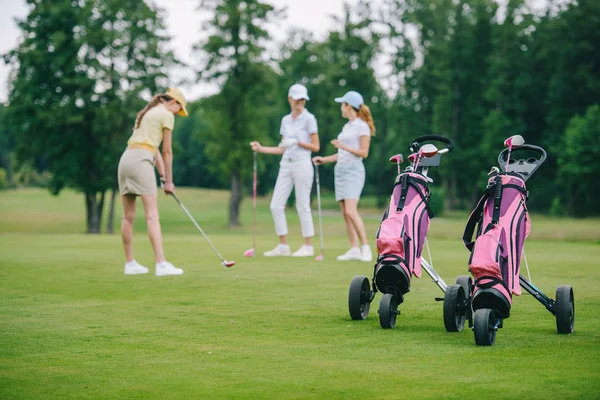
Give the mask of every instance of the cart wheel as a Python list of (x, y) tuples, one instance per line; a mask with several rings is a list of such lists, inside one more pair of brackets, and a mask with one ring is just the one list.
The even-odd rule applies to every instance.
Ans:
[(394, 327), (396, 322), (396, 318), (399, 313), (398, 309), (398, 305), (396, 299), (392, 294), (387, 293), (382, 296), (380, 301), (379, 314), (379, 318), (381, 327), (385, 329), (389, 329)]
[(447, 331), (450, 332), (459, 332), (463, 330), (466, 317), (466, 301), (465, 292), (462, 286), (458, 284), (454, 284), (447, 287), (444, 298), (443, 313), (444, 324)]
[(350, 315), (353, 320), (363, 320), (367, 318), (370, 308), (369, 294), (370, 290), (370, 286), (368, 278), (364, 276), (355, 276), (352, 280), (349, 288), (348, 301), (348, 307)]
[(477, 345), (482, 346), (490, 346), (494, 344), (496, 335), (495, 323), (496, 321), (493, 310), (489, 309), (479, 309), (475, 311), (474, 318), (474, 331), (475, 341)]
[(465, 292), (465, 296), (467, 301), (467, 306), (465, 312), (466, 319), (468, 320), (468, 326), (471, 327), (473, 326), (473, 313), (471, 305), (471, 301), (472, 291), (473, 282), (471, 277), (467, 275), (461, 275), (463, 276), (458, 276), (456, 280), (456, 284), (458, 284), (462, 286)]
[(556, 320), (557, 330), (559, 334), (568, 334), (573, 333), (574, 329), (575, 313), (574, 296), (572, 287), (565, 285), (560, 285), (556, 291), (556, 300), (554, 306)]

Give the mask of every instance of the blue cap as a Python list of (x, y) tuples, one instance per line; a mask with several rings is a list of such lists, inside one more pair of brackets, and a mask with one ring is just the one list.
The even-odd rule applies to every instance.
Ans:
[(335, 98), (335, 101), (339, 103), (343, 103), (344, 102), (350, 105), (355, 109), (359, 109), (362, 104), (364, 104), (364, 100), (361, 94), (355, 91), (348, 91), (343, 97)]

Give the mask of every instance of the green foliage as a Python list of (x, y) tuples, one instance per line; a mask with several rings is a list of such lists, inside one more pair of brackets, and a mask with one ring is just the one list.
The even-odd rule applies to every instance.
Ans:
[(442, 187), (430, 186), (431, 196), (429, 202), (431, 208), (435, 217), (441, 217), (444, 215), (445, 207), (446, 196), (445, 191)]
[(85, 194), (88, 207), (88, 230), (98, 232), (104, 191), (116, 187), (116, 172), (119, 156), (125, 145), (136, 111), (144, 105), (139, 96), (143, 93), (147, 95), (156, 92), (161, 81), (163, 88), (166, 68), (172, 61), (172, 55), (164, 48), (166, 40), (161, 20), (157, 13), (143, 2), (114, 0), (88, 0), (54, 3), (29, 0), (30, 12), (26, 19), (18, 23), (24, 37), (18, 47), (4, 57), (12, 64), (9, 118), (17, 141), (16, 150), (20, 161), (32, 161), (44, 156), (51, 179), (49, 185), (52, 192), (58, 194), (65, 186), (77, 189)]
[(600, 215), (600, 189), (595, 185), (600, 175), (600, 105), (596, 104), (589, 108), (583, 116), (574, 116), (570, 121), (565, 132), (561, 151), (558, 157), (558, 174), (560, 185), (557, 193), (569, 214), (579, 216)]
[(249, 141), (261, 139), (269, 126), (268, 122), (271, 114), (269, 98), (274, 98), (275, 73), (263, 62), (264, 42), (269, 36), (264, 27), (276, 12), (271, 5), (255, 0), (202, 0), (199, 8), (212, 14), (212, 20), (202, 27), (212, 32), (211, 37), (197, 45), (206, 60), (206, 64), (201, 67), (200, 77), (222, 85), (221, 92), (205, 102), (211, 106), (204, 115), (206, 124), (205, 154), (209, 163), (209, 169), (213, 174), (231, 182), (231, 197), (229, 207), (229, 226), (239, 226), (239, 209), (242, 197), (242, 177), (250, 177), (250, 170), (247, 166), (252, 165), (252, 153), (249, 147)]
[(6, 189), (8, 185), (6, 170), (4, 168), (0, 168), (0, 190)]

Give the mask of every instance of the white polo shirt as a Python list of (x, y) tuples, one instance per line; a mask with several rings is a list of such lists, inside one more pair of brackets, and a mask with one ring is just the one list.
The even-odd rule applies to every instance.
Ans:
[[(370, 126), (365, 121), (360, 118), (357, 118), (352, 121), (345, 124), (341, 132), (337, 138), (344, 146), (359, 150), (360, 148), (360, 136), (371, 136)], [(362, 158), (355, 155), (346, 150), (338, 149), (338, 158), (337, 163), (356, 162), (358, 161), (362, 162)]]
[[(296, 139), (300, 142), (307, 143), (311, 143), (310, 135), (318, 133), (318, 128), (317, 121), (314, 115), (305, 109), (293, 120), (291, 113), (283, 117), (281, 122), (280, 133), (283, 139)], [(311, 151), (303, 148), (297, 145), (295, 145), (285, 150), (283, 158), (293, 159), (306, 158), (310, 159), (311, 155)]]

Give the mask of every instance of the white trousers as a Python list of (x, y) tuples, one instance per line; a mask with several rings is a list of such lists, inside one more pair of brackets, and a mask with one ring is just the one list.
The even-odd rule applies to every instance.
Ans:
[(288, 230), (285, 212), (285, 207), (292, 190), (295, 189), (296, 207), (300, 219), (302, 234), (303, 237), (314, 237), (314, 229), (310, 205), (310, 197), (314, 175), (314, 170), (310, 158), (289, 159), (284, 157), (281, 162), (270, 206), (274, 221), (275, 229), (278, 236), (283, 236), (288, 234)]

